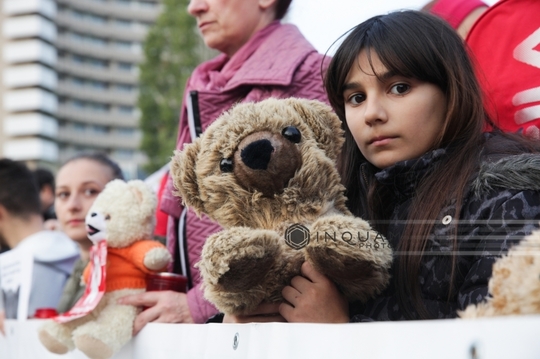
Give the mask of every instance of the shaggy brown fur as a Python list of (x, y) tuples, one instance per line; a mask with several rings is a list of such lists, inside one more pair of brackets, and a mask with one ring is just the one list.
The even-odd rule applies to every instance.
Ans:
[(497, 260), (493, 267), (493, 274), (488, 285), (491, 297), (477, 305), (471, 305), (458, 315), (462, 318), (470, 318), (524, 314), (540, 314), (540, 231), (535, 231), (514, 247), (509, 250), (508, 255)]
[[(200, 214), (205, 213), (226, 229), (207, 238), (199, 265), (204, 284), (206, 298), (215, 304), (221, 311), (231, 314), (244, 314), (251, 311), (264, 301), (277, 302), (282, 301), (281, 291), (300, 270), (301, 264), (306, 260), (336, 283), (349, 300), (365, 300), (381, 291), (388, 283), (392, 253), (387, 241), (370, 228), (368, 223), (352, 216), (345, 205), (346, 198), (334, 163), (343, 143), (343, 134), (340, 121), (328, 106), (316, 101), (296, 99), (269, 99), (258, 103), (240, 104), (216, 120), (198, 140), (187, 146), (173, 158), (171, 172), (176, 187), (185, 204)], [(298, 251), (285, 243), (286, 228), (298, 223), (309, 229), (310, 242)]]

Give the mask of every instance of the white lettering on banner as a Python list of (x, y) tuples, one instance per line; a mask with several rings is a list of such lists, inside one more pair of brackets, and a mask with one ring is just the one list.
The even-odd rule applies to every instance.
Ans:
[[(535, 31), (523, 41), (514, 49), (513, 55), (516, 60), (540, 69), (540, 51), (534, 49), (540, 44), (540, 28)], [(540, 101), (540, 87), (538, 87), (519, 92), (513, 96), (512, 102), (514, 106), (516, 106)], [(515, 122), (520, 125), (540, 118), (540, 104), (519, 110), (514, 114)], [(537, 128), (531, 130), (538, 132)]]
[(540, 51), (535, 50), (536, 46), (540, 45), (540, 28), (539, 28), (529, 36), (514, 49), (513, 55), (515, 59), (519, 61), (530, 65), (536, 67), (540, 69)]
[[(540, 105), (536, 105), (538, 106), (531, 106), (527, 108), (520, 110), (515, 113), (515, 122), (520, 125), (536, 119), (540, 119)], [(540, 98), (537, 100), (540, 101)]]
[(540, 101), (540, 87), (536, 87), (528, 90), (522, 91), (518, 93), (513, 97), (512, 102), (514, 106), (517, 106), (529, 103)]

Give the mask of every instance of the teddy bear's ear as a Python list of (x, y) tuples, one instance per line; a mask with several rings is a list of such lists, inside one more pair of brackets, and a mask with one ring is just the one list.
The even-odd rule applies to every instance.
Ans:
[(193, 143), (186, 145), (182, 151), (177, 151), (176, 150), (171, 162), (171, 176), (176, 190), (174, 194), (182, 198), (184, 204), (194, 209), (196, 213), (201, 213), (204, 208), (203, 202), (200, 198), (199, 190), (196, 173), (196, 163), (198, 155), (200, 151), (200, 139), (198, 139)]
[(341, 122), (330, 106), (316, 100), (311, 100), (291, 98), (287, 100), (294, 109), (303, 119), (312, 130), (316, 137), (316, 140), (320, 148), (322, 148), (331, 159), (336, 160), (341, 150), (344, 140), (344, 132), (342, 128)]

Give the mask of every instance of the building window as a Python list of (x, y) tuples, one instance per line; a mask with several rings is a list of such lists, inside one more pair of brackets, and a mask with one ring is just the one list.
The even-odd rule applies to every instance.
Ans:
[(104, 126), (97, 125), (93, 125), (92, 127), (92, 131), (96, 133), (103, 134), (105, 134), (109, 132), (108, 128)]
[(119, 106), (118, 109), (119, 112), (125, 114), (133, 114), (134, 107), (132, 106)]
[(121, 92), (131, 92), (134, 90), (134, 86), (129, 84), (116, 84), (115, 89)]
[(130, 27), (132, 26), (132, 22), (128, 20), (120, 19), (115, 19), (114, 24), (121, 27)]
[(134, 151), (129, 149), (118, 149), (114, 151), (114, 156), (120, 159), (127, 160), (131, 159), (133, 157), (134, 153)]
[(116, 47), (124, 49), (131, 49), (132, 47), (132, 42), (124, 41), (115, 41), (114, 44)]
[(124, 62), (118, 62), (117, 66), (120, 70), (127, 71), (132, 71), (134, 66), (133, 65), (132, 63)]
[(108, 67), (108, 63), (107, 61), (89, 57), (77, 55), (73, 54), (75, 55), (72, 55), (72, 61), (78, 64), (89, 65), (93, 67), (100, 68), (106, 68)]
[(120, 136), (129, 137), (133, 136), (135, 133), (135, 129), (133, 128), (117, 128), (115, 132)]
[(79, 132), (85, 132), (86, 130), (86, 126), (85, 124), (77, 123), (73, 123), (73, 127), (74, 131)]

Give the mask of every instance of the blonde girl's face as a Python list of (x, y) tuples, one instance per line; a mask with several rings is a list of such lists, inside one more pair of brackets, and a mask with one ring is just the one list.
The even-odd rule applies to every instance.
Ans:
[(378, 168), (383, 169), (401, 161), (417, 158), (432, 149), (443, 130), (443, 126), (446, 113), (446, 99), (443, 93), (436, 85), (397, 75), (389, 72), (375, 53), (371, 51), (371, 66), (364, 49), (359, 55), (357, 61), (349, 73), (345, 83), (343, 94), (345, 106), (346, 122), (358, 147), (366, 159)]
[(78, 159), (64, 165), (59, 171), (56, 178), (55, 203), (55, 209), (58, 220), (62, 230), (72, 239), (77, 242), (88, 241), (85, 225), (85, 218), (88, 211), (97, 196), (104, 188), (107, 183), (113, 179), (112, 170), (108, 167), (90, 159)]

